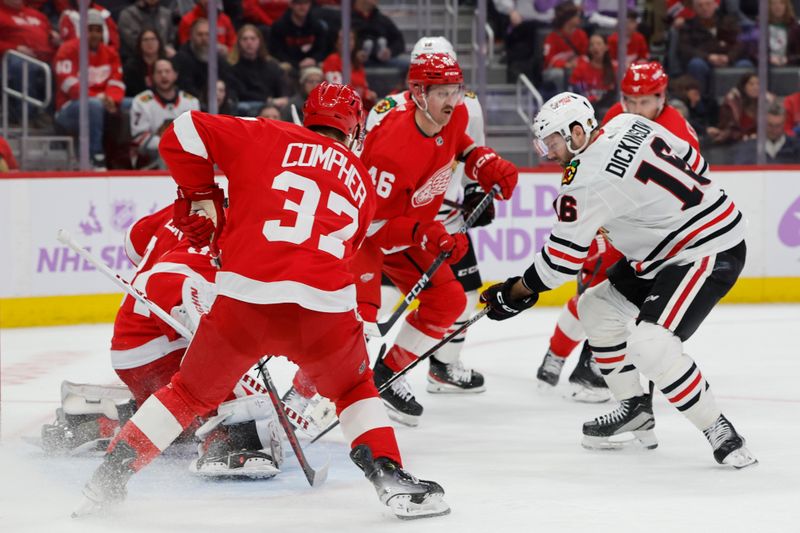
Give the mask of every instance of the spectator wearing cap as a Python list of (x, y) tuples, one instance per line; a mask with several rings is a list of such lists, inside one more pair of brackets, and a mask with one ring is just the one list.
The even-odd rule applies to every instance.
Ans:
[[(182, 46), (190, 39), (192, 28), (195, 22), (200, 19), (207, 20), (207, 9), (209, 0), (197, 0), (193, 9), (185, 14), (181, 19), (178, 28), (178, 44)], [(217, 39), (219, 50), (222, 54), (227, 54), (235, 44), (236, 38), (236, 33), (231, 19), (223, 12), (219, 8), (216, 0), (210, 0), (216, 4), (218, 9), (217, 18)]]
[(742, 67), (753, 67), (752, 62), (745, 57), (746, 49), (738, 39), (740, 31), (736, 17), (724, 14), (720, 11), (715, 0), (693, 0), (693, 9), (696, 16), (686, 21), (679, 31), (678, 54), (685, 71), (700, 82), (701, 90), (705, 95), (710, 85), (710, 77), (714, 68), (731, 66)]
[[(23, 0), (0, 0), (0, 58), (11, 50), (50, 63), (55, 51), (53, 44), (59, 36), (53, 31), (47, 18), (41, 13), (24, 5)], [(8, 56), (8, 87), (22, 91), (22, 82), (23, 60), (13, 56)], [(45, 92), (44, 72), (38, 68), (30, 68), (29, 73), (29, 94), (38, 99), (43, 99)], [(18, 122), (22, 107), (18, 99), (9, 98), (9, 116), (13, 122)], [(29, 106), (29, 113), (35, 114), (33, 106)]]
[(564, 2), (556, 7), (555, 16), (553, 22), (554, 29), (545, 39), (543, 47), (544, 61), (543, 81), (548, 85), (551, 92), (562, 92), (565, 87), (568, 72), (575, 68), (579, 57), (588, 53), (588, 36), (580, 27), (580, 9), (571, 2)]
[(354, 0), (352, 14), (352, 27), (356, 34), (357, 41), (362, 43), (362, 48), (366, 53), (366, 66), (385, 65), (408, 69), (408, 61), (400, 56), (405, 53), (405, 42), (402, 34), (394, 22), (382, 13), (378, 8), (378, 0)]
[[(89, 80), (88, 95), (89, 127), (89, 150), (93, 167), (98, 170), (105, 170), (106, 160), (103, 148), (103, 136), (108, 124), (115, 122), (107, 120), (112, 115), (118, 116), (119, 107), (125, 92), (119, 55), (112, 47), (103, 43), (104, 27), (104, 19), (101, 12), (93, 9), (88, 11)], [(73, 135), (79, 131), (79, 39), (73, 39), (64, 43), (57, 52), (54, 61), (57, 88), (55, 121), (61, 128)]]
[[(767, 110), (766, 123), (765, 155), (767, 164), (796, 164), (800, 159), (800, 140), (795, 137), (786, 134), (784, 130), (785, 116), (785, 110), (780, 102), (776, 101), (771, 103)], [(742, 143), (734, 153), (734, 164), (741, 165), (756, 164), (757, 147), (755, 138)]]
[(233, 74), (240, 81), (238, 112), (251, 116), (255, 115), (261, 107), (267, 103), (271, 103), (279, 107), (285, 106), (288, 102), (285, 75), (279, 64), (269, 56), (261, 33), (258, 28), (251, 24), (246, 24), (239, 29), (237, 37), (237, 42), (230, 56)]
[[(626, 52), (626, 68), (635, 62), (645, 61), (649, 59), (650, 52), (646, 39), (642, 33), (638, 31), (638, 17), (635, 11), (628, 11), (627, 18), (627, 32), (628, 42)], [(618, 32), (614, 31), (608, 38), (608, 46), (609, 52), (613, 58), (618, 58)]]
[[(720, 107), (718, 127), (707, 127), (707, 134), (715, 144), (729, 144), (744, 140), (756, 138), (757, 130), (759, 80), (757, 75), (753, 73), (747, 73), (742, 76), (736, 86), (729, 91)], [(774, 95), (767, 93), (767, 100), (771, 103), (774, 99)]]
[(318, 67), (312, 66), (304, 68), (300, 72), (300, 87), (298, 93), (290, 99), (288, 105), (281, 110), (281, 120), (294, 123), (292, 109), (294, 107), (300, 121), (302, 122), (303, 116), (302, 110), (309, 93), (324, 80), (324, 72)]
[[(178, 72), (178, 87), (191, 94), (201, 96), (206, 94), (208, 82), (209, 40), (209, 25), (206, 19), (201, 18), (195, 20), (190, 31), (190, 39), (179, 50), (172, 60)], [(217, 58), (218, 79), (223, 80), (226, 84), (227, 92), (238, 96), (239, 84), (225, 56), (220, 52)]]
[[(62, 11), (58, 23), (59, 33), (62, 43), (80, 36), (80, 14), (77, 0), (69, 0), (68, 8)], [(118, 53), (120, 49), (120, 39), (117, 25), (112, 17), (111, 12), (96, 2), (89, 2), (88, 9), (97, 11), (102, 16), (103, 22), (103, 43), (114, 48)]]
[(121, 43), (120, 53), (122, 58), (126, 59), (136, 55), (138, 51), (139, 38), (146, 29), (155, 32), (163, 45), (166, 57), (173, 57), (176, 51), (173, 45), (176, 37), (176, 30), (170, 10), (160, 4), (159, 0), (138, 0), (123, 10), (120, 15), (119, 20)]
[(298, 70), (321, 63), (327, 54), (327, 35), (325, 27), (311, 12), (311, 0), (291, 0), (288, 8), (280, 19), (275, 22), (271, 28), (268, 47), (272, 55), (287, 69), (291, 68)]

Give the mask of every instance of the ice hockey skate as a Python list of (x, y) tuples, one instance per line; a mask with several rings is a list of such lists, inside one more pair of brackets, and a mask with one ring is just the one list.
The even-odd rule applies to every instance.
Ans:
[(450, 509), (447, 503), (443, 500), (444, 490), (438, 483), (432, 481), (420, 480), (410, 474), (393, 461), (384, 457), (373, 458), (371, 451), (367, 445), (359, 445), (351, 451), (350, 456), (353, 461), (365, 474), (368, 480), (372, 482), (381, 502), (389, 507), (397, 517), (406, 520), (439, 516), (448, 514)]
[(537, 378), (539, 382), (539, 388), (547, 389), (551, 387), (555, 387), (558, 383), (563, 366), (566, 359), (555, 355), (549, 350), (548, 350), (540, 366), (537, 371)]
[(659, 445), (654, 432), (655, 422), (652, 407), (652, 394), (645, 394), (622, 400), (616, 409), (591, 421), (584, 423), (582, 446), (588, 449), (621, 449), (637, 443), (647, 449), (654, 449)]
[(570, 389), (568, 396), (575, 401), (587, 403), (602, 403), (607, 401), (611, 398), (611, 394), (605, 381), (593, 360), (592, 354), (587, 342), (584, 342), (577, 365), (569, 377)]
[(485, 391), (484, 378), (482, 374), (472, 369), (465, 368), (460, 360), (450, 363), (446, 363), (439, 361), (435, 356), (431, 357), (426, 390), (431, 393), (479, 393)]
[[(403, 376), (392, 383), (388, 390), (381, 393), (381, 397), (387, 409), (388, 414), (391, 419), (408, 426), (414, 427), (418, 426), (420, 418), (423, 412), (423, 407), (416, 400), (410, 386)], [(393, 374), (392, 370), (384, 363), (382, 359), (379, 359), (374, 369), (374, 376), (376, 387), (380, 388), (382, 384), (389, 380)]]
[(131, 466), (136, 458), (136, 453), (126, 442), (119, 442), (111, 453), (106, 454), (102, 463), (97, 469), (90, 480), (83, 489), (83, 500), (77, 509), (72, 514), (72, 518), (80, 518), (92, 515), (100, 514), (124, 500), (127, 495), (126, 484), (134, 472)]
[(755, 465), (759, 462), (750, 451), (745, 447), (745, 439), (738, 434), (733, 426), (724, 415), (720, 415), (714, 423), (702, 431), (714, 450), (713, 454), (716, 461), (720, 464), (732, 466), (737, 469), (741, 469), (750, 466)]
[(279, 465), (274, 456), (272, 450), (260, 449), (260, 443), (249, 446), (239, 439), (229, 437), (215, 438), (207, 447), (200, 445), (200, 457), (192, 461), (189, 467), (190, 471), (200, 476), (212, 478), (240, 478), (265, 479), (273, 477), (280, 473)]

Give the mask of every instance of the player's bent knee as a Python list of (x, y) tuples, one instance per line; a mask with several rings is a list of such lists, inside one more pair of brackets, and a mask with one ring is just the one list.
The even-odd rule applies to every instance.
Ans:
[(629, 333), (628, 326), (635, 309), (629, 309), (627, 305), (619, 301), (620, 296), (612, 286), (606, 281), (586, 291), (578, 301), (578, 315), (582, 324), (591, 343), (600, 345), (617, 344), (624, 342)]
[(651, 379), (658, 381), (661, 376), (668, 371), (681, 356), (682, 352), (682, 344), (679, 338), (666, 328), (654, 323), (643, 321), (636, 325), (628, 340), (628, 355), (636, 367)]
[(441, 285), (424, 290), (420, 295), (420, 320), (441, 326), (446, 328), (453, 324), (463, 312), (467, 304), (467, 298), (461, 286), (455, 279)]

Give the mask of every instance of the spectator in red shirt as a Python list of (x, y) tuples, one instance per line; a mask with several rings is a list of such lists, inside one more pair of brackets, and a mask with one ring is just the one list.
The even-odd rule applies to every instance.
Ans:
[(783, 105), (786, 112), (785, 117), (785, 130), (787, 135), (800, 137), (800, 92), (796, 92), (785, 97), (783, 101)]
[(263, 33), (261, 26), (269, 28), (276, 21), (280, 18), (289, 6), (289, 0), (243, 0), (242, 4), (243, 8), (244, 19), (258, 26)]
[[(58, 25), (61, 42), (65, 42), (72, 39), (80, 37), (79, 9), (77, 0), (70, 0), (69, 7), (62, 12), (59, 18)], [(110, 46), (119, 52), (120, 48), (120, 39), (117, 26), (111, 15), (111, 12), (95, 2), (90, 2), (88, 8), (99, 12), (103, 18), (103, 43)]]
[[(191, 33), (192, 26), (197, 19), (207, 19), (207, 8), (208, 0), (196, 0), (196, 6), (182, 17), (178, 29), (178, 44), (182, 45), (188, 41)], [(218, 8), (217, 23), (217, 40), (219, 47), (219, 51), (224, 54), (228, 54), (236, 42), (236, 33), (230, 18)]]
[(592, 35), (589, 41), (589, 56), (580, 56), (570, 76), (569, 84), (573, 91), (583, 95), (592, 103), (598, 116), (603, 116), (615, 102), (616, 78), (616, 64), (612, 59), (604, 37), (597, 33)]
[(553, 24), (555, 29), (546, 37), (543, 47), (545, 69), (543, 73), (543, 81), (557, 92), (563, 92), (569, 72), (576, 67), (578, 58), (588, 53), (588, 36), (580, 27), (580, 9), (570, 2), (565, 2), (556, 7)]
[(6, 172), (19, 169), (16, 160), (10, 147), (6, 140), (0, 135), (0, 173)]
[[(91, 9), (88, 15), (89, 75), (89, 149), (93, 167), (97, 170), (105, 170), (105, 155), (103, 149), (103, 136), (107, 122), (106, 114), (118, 115), (119, 106), (124, 96), (125, 88), (122, 78), (122, 70), (119, 56), (113, 48), (103, 43), (104, 19), (99, 11)], [(63, 44), (59, 49), (54, 60), (57, 87), (55, 120), (58, 125), (71, 134), (77, 134), (79, 129), (79, 39), (73, 39)]]
[[(726, 96), (720, 108), (718, 127), (707, 127), (707, 134), (715, 144), (729, 144), (744, 140), (756, 138), (757, 128), (759, 81), (758, 76), (753, 73), (747, 73), (742, 76), (737, 84)], [(774, 100), (774, 96), (768, 93), (767, 98), (768, 103)]]
[[(377, 99), (376, 93), (369, 89), (364, 62), (366, 59), (366, 52), (362, 49), (356, 49), (356, 39), (355, 32), (351, 30), (349, 47), (351, 54), (351, 71), (349, 85), (358, 92), (364, 104), (365, 112), (369, 110), (373, 106)], [(322, 66), (326, 82), (338, 84), (343, 83), (341, 49), (342, 51), (342, 33), (340, 29), (338, 35), (335, 52), (331, 54), (323, 61)]]
[[(635, 62), (646, 61), (649, 57), (649, 49), (647, 41), (642, 33), (638, 31), (638, 21), (636, 12), (629, 11), (627, 17), (627, 36), (628, 40), (626, 56), (626, 68)], [(608, 39), (608, 47), (610, 55), (615, 59), (618, 57), (618, 33), (614, 31)]]
[[(52, 30), (49, 22), (43, 14), (24, 5), (22, 0), (0, 0), (0, 57), (10, 50), (47, 62), (51, 60), (55, 49), (52, 43), (59, 37)], [(8, 87), (22, 91), (22, 82), (23, 60), (13, 56), (8, 57)], [(29, 86), (28, 93), (35, 98), (43, 99), (45, 90), (44, 71), (37, 67), (29, 68)], [(19, 122), (22, 106), (19, 100), (10, 97), (9, 104), (9, 115), (12, 122)], [(29, 105), (28, 109), (31, 116), (35, 115), (35, 108)]]

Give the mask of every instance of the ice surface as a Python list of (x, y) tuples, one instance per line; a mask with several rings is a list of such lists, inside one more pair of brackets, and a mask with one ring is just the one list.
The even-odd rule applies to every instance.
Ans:
[[(116, 381), (108, 361), (109, 325), (0, 330), (0, 355), (2, 359), (2, 443), (0, 447), (0, 532), (218, 532), (222, 531), (309, 532), (445, 531), (450, 532), (716, 532), (800, 532), (800, 398), (797, 329), (800, 325), (800, 306), (723, 306), (715, 310), (686, 347), (713, 388), (723, 410), (747, 440), (760, 465), (738, 472), (716, 465), (704, 437), (660, 396), (655, 401), (659, 447), (656, 451), (590, 452), (579, 447), (581, 423), (610, 409), (611, 404), (591, 405), (573, 403), (560, 397), (566, 385), (547, 395), (537, 390), (534, 378), (558, 311), (538, 308), (503, 323), (480, 320), (469, 334), (464, 361), (485, 373), (488, 392), (473, 396), (435, 396), (424, 392), (424, 371), (419, 367), (410, 378), (425, 411), (420, 427), (396, 429), (407, 468), (419, 477), (435, 479), (445, 487), (452, 515), (413, 523), (398, 522), (377, 500), (372, 488), (347, 458), (347, 449), (339, 429), (307, 450), (312, 463), (321, 464), (330, 454), (332, 462), (328, 481), (320, 489), (310, 489), (293, 457), (286, 457), (284, 472), (272, 480), (251, 482), (207, 482), (190, 476), (185, 458), (161, 458), (131, 480), (128, 501), (108, 516), (79, 521), (68, 518), (80, 497), (80, 489), (98, 463), (99, 458), (48, 457), (22, 439), (38, 435), (41, 424), (51, 421), (58, 402), (60, 380), (103, 383)], [(288, 362), (270, 362), (278, 389), (287, 389), (293, 368)], [(575, 353), (562, 376), (564, 382), (577, 357)]]

